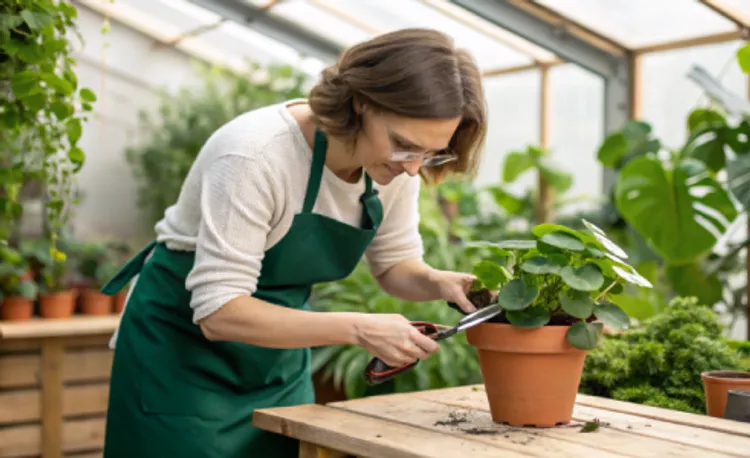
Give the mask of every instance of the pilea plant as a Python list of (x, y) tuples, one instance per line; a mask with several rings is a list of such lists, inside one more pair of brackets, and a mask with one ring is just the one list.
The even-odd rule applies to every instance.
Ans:
[(603, 230), (583, 219), (585, 231), (579, 231), (557, 224), (540, 224), (531, 229), (535, 240), (511, 240), (498, 243), (474, 242), (468, 244), (470, 249), (482, 250), (483, 258), (472, 269), (477, 278), (469, 295), (470, 300), (480, 308), (496, 302), (505, 310), (491, 322), (507, 323), (517, 327), (530, 328), (545, 326), (570, 326), (565, 336), (572, 346), (585, 350), (594, 348), (600, 340), (605, 325), (613, 331), (623, 330), (630, 325), (630, 317), (618, 306), (607, 300), (608, 295), (620, 292), (626, 283), (651, 289), (652, 284), (626, 262), (627, 254), (606, 236)]

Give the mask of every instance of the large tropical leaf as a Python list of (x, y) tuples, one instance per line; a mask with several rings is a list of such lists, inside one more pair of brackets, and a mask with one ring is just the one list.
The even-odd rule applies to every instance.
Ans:
[(622, 170), (615, 186), (615, 195), (618, 208), (623, 216), (650, 244), (660, 254), (671, 264), (684, 264), (709, 251), (738, 214), (729, 195), (711, 175), (703, 162), (693, 159), (685, 159), (678, 162), (671, 171), (657, 158), (650, 155), (631, 160)]
[(744, 154), (730, 161), (727, 167), (728, 179), (728, 185), (731, 191), (736, 198), (743, 206), (746, 210), (750, 211), (750, 155)]
[(652, 130), (649, 124), (639, 121), (631, 121), (620, 131), (614, 132), (607, 137), (600, 148), (597, 154), (598, 160), (607, 167), (620, 168), (629, 161), (633, 159), (650, 153), (654, 153), (658, 152), (661, 146), (659, 140), (652, 138), (651, 135)]

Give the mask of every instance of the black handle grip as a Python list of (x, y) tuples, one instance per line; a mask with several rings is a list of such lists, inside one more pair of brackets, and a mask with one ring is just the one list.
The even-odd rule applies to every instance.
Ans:
[(450, 307), (464, 315), (468, 315), (468, 313), (462, 310), (459, 305), (453, 302), (448, 301), (447, 303), (449, 306)]
[[(364, 370), (364, 377), (367, 383), (372, 386), (384, 383), (392, 379), (397, 375), (409, 370), (417, 364), (419, 360), (413, 362), (399, 367), (390, 366), (378, 357), (373, 357)], [(442, 340), (453, 335), (457, 332), (457, 328), (440, 329), (436, 326), (430, 323), (420, 322), (415, 322), (411, 324), (418, 328), (421, 332), (437, 341)]]

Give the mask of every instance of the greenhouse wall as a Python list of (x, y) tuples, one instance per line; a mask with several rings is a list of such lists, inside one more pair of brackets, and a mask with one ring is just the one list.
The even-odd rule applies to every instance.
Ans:
[(79, 5), (79, 27), (85, 42), (77, 57), (80, 83), (96, 90), (99, 99), (96, 105), (96, 114), (91, 118), (82, 138), (82, 148), (88, 152), (87, 161), (78, 178), (83, 199), (74, 220), (76, 235), (86, 239), (111, 238), (131, 240), (150, 236), (138, 222), (139, 211), (137, 207), (134, 181), (125, 158), (125, 147), (138, 140), (137, 122), (139, 110), (156, 108), (158, 91), (165, 89), (170, 90), (195, 81), (195, 73), (191, 62), (194, 58), (181, 51), (162, 45), (157, 41), (114, 20), (110, 20), (111, 28), (107, 34), (99, 33), (105, 17)]

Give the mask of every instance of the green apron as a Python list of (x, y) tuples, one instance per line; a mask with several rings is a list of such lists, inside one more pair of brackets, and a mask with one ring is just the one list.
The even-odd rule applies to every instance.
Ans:
[[(151, 242), (101, 289), (109, 295), (119, 291), (138, 273), (139, 277), (132, 290), (119, 327), (111, 377), (104, 452), (104, 458), (248, 458), (253, 457), (274, 458), (297, 457), (298, 441), (252, 427), (252, 414), (255, 409), (315, 402), (310, 367), (310, 349), (271, 349), (241, 343), (208, 341), (192, 320), (191, 293), (185, 289), (185, 281), (194, 264), (194, 252), (169, 250), (164, 244)], [(296, 215), (287, 234), (265, 254), (255, 297), (279, 305), (296, 309), (310, 309), (307, 303), (313, 284), (345, 278), (353, 271), (373, 238), (382, 219), (382, 206), (369, 176), (365, 175), (366, 189), (360, 200), (364, 205), (360, 228), (312, 212), (324, 169), (327, 144), (324, 134), (317, 130), (311, 169), (302, 212)]]

